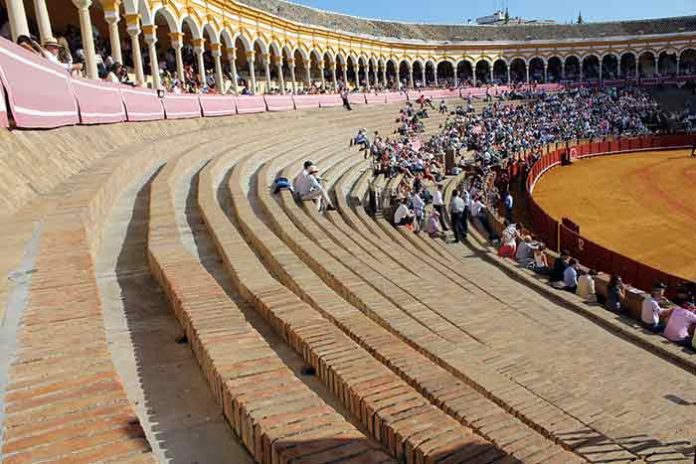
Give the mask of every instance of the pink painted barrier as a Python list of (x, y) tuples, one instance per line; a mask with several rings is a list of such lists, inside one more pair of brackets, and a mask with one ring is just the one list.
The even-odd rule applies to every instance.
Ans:
[(365, 95), (366, 101), (369, 104), (384, 104), (386, 103), (386, 99), (384, 94), (380, 94), (370, 93)]
[(264, 97), (265, 101), (268, 111), (272, 112), (283, 111), (290, 111), (295, 109), (295, 105), (293, 101), (293, 97), (285, 95), (268, 95)]
[(304, 109), (319, 108), (322, 97), (329, 96), (331, 95), (298, 95), (292, 97), (295, 104), (295, 109)]
[(263, 96), (239, 96), (235, 98), (236, 102), (237, 110), (238, 114), (245, 114), (263, 112), (267, 110), (265, 101)]
[(365, 96), (364, 94), (360, 93), (350, 93), (348, 99), (351, 105), (356, 104), (364, 104), (366, 103)]
[(165, 118), (164, 108), (160, 99), (155, 91), (145, 89), (121, 87), (121, 95), (126, 111), (127, 121), (142, 121), (161, 120)]
[(126, 114), (123, 103), (119, 85), (77, 78), (72, 78), (72, 88), (78, 103), (81, 124), (102, 124), (122, 122), (126, 120)]
[(324, 95), (319, 95), (319, 103), (320, 107), (324, 108), (342, 106), (343, 102), (340, 95), (334, 94), (328, 94)]
[(5, 98), (2, 85), (0, 85), (0, 128), (5, 128), (9, 127), (9, 123), (7, 115), (7, 111), (5, 103)]
[(233, 96), (213, 95), (200, 95), (199, 98), (200, 103), (204, 117), (210, 117), (234, 115), (237, 113), (236, 100)]
[(65, 68), (51, 63), (42, 57), (32, 53), (4, 39), (0, 39), (0, 79), (6, 90), (10, 109), (17, 127), (24, 128), (51, 128), (79, 123), (78, 106), (72, 91), (70, 79)]
[(166, 119), (181, 119), (201, 117), (201, 108), (198, 95), (181, 95), (167, 94), (162, 100)]
[(407, 94), (402, 92), (389, 92), (385, 94), (386, 100), (387, 103), (404, 102), (408, 99)]

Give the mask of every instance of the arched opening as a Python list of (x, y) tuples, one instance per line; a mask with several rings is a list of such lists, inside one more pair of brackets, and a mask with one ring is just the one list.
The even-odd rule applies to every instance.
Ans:
[(205, 40), (205, 49), (203, 57), (205, 72), (206, 86), (213, 92), (219, 92), (219, 91), (215, 75), (215, 62), (212, 53), (213, 48), (219, 47), (218, 34), (211, 24), (206, 24), (203, 29), (203, 37)]
[[(265, 57), (267, 54), (267, 46), (260, 39), (256, 39), (253, 44), (254, 58), (254, 68), (253, 70), (256, 84), (256, 88), (254, 89), (254, 93), (264, 93), (269, 91), (269, 82), (265, 74)], [(253, 78), (251, 82), (255, 82)]]
[(348, 78), (347, 86), (357, 88), (357, 81), (356, 60), (354, 56), (348, 55), (346, 64), (347, 72), (347, 80)]
[(282, 93), (286, 90), (284, 86), (284, 60), (282, 51), (277, 43), (273, 42), (269, 45), (270, 72), (273, 91)]
[[(223, 93), (236, 92), (240, 81), (235, 82), (237, 75), (236, 63), (232, 61), (233, 54), (235, 53), (234, 41), (228, 30), (222, 30), (220, 34), (220, 41), (224, 47), (222, 51), (222, 60), (223, 73), (225, 81)], [(231, 70), (234, 64), (234, 72)]]
[(294, 62), (295, 66), (295, 72), (294, 70), (295, 78), (296, 88), (300, 89), (298, 91), (306, 92), (309, 88), (309, 84), (307, 80), (309, 65), (308, 61), (310, 57), (306, 57), (300, 49), (296, 49), (293, 55)]
[(434, 85), (435, 79), (435, 67), (434, 62), (428, 60), (425, 64), (425, 79), (426, 83), (425, 85), (426, 87), (432, 85)]
[(656, 72), (656, 62), (654, 53), (647, 51), (641, 54), (639, 58), (639, 76), (642, 78), (651, 78), (655, 76)]
[(623, 54), (620, 59), (620, 77), (623, 79), (633, 79), (637, 78), (636, 69), (636, 57), (634, 53), (629, 52)]
[(526, 64), (524, 60), (520, 58), (516, 58), (511, 61), (510, 66), (510, 78), (512, 83), (517, 83), (526, 82), (527, 77), (526, 70)]
[(164, 8), (160, 8), (154, 12), (153, 21), (155, 27), (156, 41), (155, 47), (157, 51), (157, 60), (160, 72), (161, 85), (166, 90), (172, 92), (175, 87), (179, 90), (185, 90), (186, 83), (179, 82), (178, 70), (177, 65), (176, 52), (172, 46), (171, 34), (178, 32), (176, 20), (170, 11)]
[(552, 82), (557, 83), (561, 81), (562, 77), (562, 61), (560, 57), (554, 56), (548, 59), (547, 66), (547, 82)]
[(479, 60), (476, 64), (476, 70), (475, 68), (476, 76), (476, 80), (477, 84), (485, 84), (490, 83), (491, 78), (490, 77), (490, 63), (485, 60)]
[(618, 66), (619, 62), (617, 56), (612, 54), (606, 54), (602, 59), (602, 73), (601, 80), (611, 80), (619, 78), (619, 73)]
[(580, 78), (581, 70), (581, 66), (579, 58), (575, 56), (570, 56), (565, 59), (565, 79), (572, 81), (578, 81)]
[(326, 92), (334, 90), (336, 85), (334, 71), (335, 62), (334, 58), (331, 53), (327, 51), (324, 54), (323, 59), (324, 87), (322, 90)]
[(387, 60), (387, 84), (389, 88), (393, 88), (398, 78), (397, 75), (397, 69), (395, 61), (392, 59)]
[(658, 74), (661, 76), (676, 76), (677, 72), (677, 55), (675, 51), (664, 51), (659, 54), (658, 63)]
[(246, 37), (240, 35), (234, 40), (235, 58), (235, 66), (238, 78), (238, 87), (241, 92), (244, 93), (252, 92), (252, 86), (250, 78), (249, 69), (248, 53), (252, 51), (251, 44), (247, 41)]
[(202, 38), (201, 32), (191, 17), (185, 17), (182, 22), (181, 29), (183, 41), (182, 57), (185, 64), (184, 69), (185, 79), (188, 92), (197, 92), (202, 84), (200, 77), (201, 72), (199, 63), (196, 52), (195, 41)]
[(322, 66), (324, 62), (323, 57), (317, 49), (312, 49), (309, 54), (309, 73), (308, 77), (309, 83), (309, 88), (310, 92), (314, 93), (318, 92), (322, 85), (322, 81), (321, 81), (323, 74)]
[(692, 75), (696, 74), (696, 49), (687, 49), (682, 52), (680, 56), (679, 69), (681, 75)]
[(442, 61), (437, 64), (438, 85), (443, 86), (450, 87), (454, 85), (454, 68), (453, 64), (449, 61)]
[(409, 83), (410, 67), (409, 62), (403, 59), (399, 64), (399, 82), (402, 87), (408, 87)]
[(508, 75), (507, 70), (507, 64), (505, 60), (501, 59), (497, 59), (494, 63), (493, 68), (493, 83), (502, 84), (507, 84)]
[(530, 72), (530, 81), (537, 82), (537, 83), (546, 82), (545, 73), (545, 64), (543, 58), (539, 57), (535, 57), (530, 60), (529, 64)]
[(345, 75), (347, 74), (346, 63), (346, 58), (341, 54), (336, 54), (336, 74), (338, 82), (338, 88), (345, 88), (347, 84), (346, 82)]
[(589, 55), (584, 58), (582, 64), (582, 75), (584, 80), (599, 80), (599, 58), (594, 55)]
[(425, 83), (423, 79), (423, 74), (424, 70), (423, 63), (417, 60), (412, 63), (413, 69), (414, 81), (414, 85), (419, 88), (425, 86)]
[(473, 70), (472, 63), (467, 60), (462, 60), (457, 63), (457, 74), (460, 85), (469, 86), (467, 85), (472, 85), (473, 79)]

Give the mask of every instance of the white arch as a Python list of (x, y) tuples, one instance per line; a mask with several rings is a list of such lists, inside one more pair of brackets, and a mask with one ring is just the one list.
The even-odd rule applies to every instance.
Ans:
[(222, 29), (220, 33), (220, 39), (227, 49), (233, 49), (235, 45), (235, 41), (231, 33), (226, 29)]
[(268, 46), (261, 37), (256, 37), (252, 44), (253, 48), (254, 47), (253, 49), (255, 49), (255, 45), (258, 44), (262, 54), (267, 54), (269, 49), (268, 50)]
[(183, 31), (184, 29), (184, 24), (188, 25), (194, 39), (202, 39), (202, 32), (199, 26), (196, 22), (192, 17), (187, 15), (182, 18), (180, 25), (180, 30)]
[(250, 39), (245, 34), (240, 31), (240, 32), (235, 33), (232, 38), (234, 46), (236, 42), (238, 38), (242, 43), (245, 52), (248, 52), (253, 50), (252, 43)]
[[(162, 16), (165, 20), (168, 26), (171, 33), (177, 33), (181, 32), (179, 21), (172, 11), (161, 5), (154, 9), (152, 13), (152, 23), (155, 24), (158, 14)], [(146, 23), (143, 21), (144, 25)]]
[(207, 23), (203, 26), (202, 33), (205, 36), (207, 33), (207, 40), (211, 43), (215, 44), (219, 43), (219, 33), (212, 24)]

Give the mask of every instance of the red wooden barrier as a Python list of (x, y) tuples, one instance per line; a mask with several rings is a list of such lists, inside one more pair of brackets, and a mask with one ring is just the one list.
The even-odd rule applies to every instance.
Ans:
[(287, 95), (268, 95), (264, 97), (267, 108), (269, 112), (288, 111), (295, 109), (295, 104), (292, 96)]
[(233, 96), (211, 95), (201, 95), (199, 99), (204, 117), (212, 117), (233, 115), (237, 113), (236, 105), (236, 101)]
[(356, 104), (360, 105), (361, 104), (366, 104), (366, 102), (365, 95), (361, 93), (350, 93), (348, 99), (351, 105)]
[(319, 106), (323, 108), (332, 107), (342, 106), (343, 102), (340, 96), (331, 94), (332, 95), (320, 95), (319, 100)]
[(370, 93), (365, 95), (366, 101), (369, 104), (382, 104), (386, 103), (386, 99), (384, 94), (378, 94)]
[[(301, 95), (299, 96), (294, 96), (293, 99), (296, 109), (304, 109), (319, 108), (321, 100), (323, 96), (321, 95)], [(340, 96), (339, 98), (339, 104), (341, 104)]]
[(162, 102), (155, 91), (145, 89), (129, 88), (121, 88), (121, 95), (126, 111), (127, 121), (142, 121), (161, 120), (165, 118)]
[(80, 118), (82, 124), (101, 124), (122, 122), (126, 120), (126, 115), (120, 91), (120, 86), (104, 82), (74, 78), (72, 81), (72, 88), (78, 103)]
[(237, 110), (238, 114), (246, 114), (264, 112), (267, 110), (265, 101), (263, 96), (239, 96), (235, 97)]
[(166, 94), (162, 101), (165, 111), (165, 115), (166, 119), (176, 119), (197, 118), (202, 116), (200, 100), (198, 95), (180, 95)]

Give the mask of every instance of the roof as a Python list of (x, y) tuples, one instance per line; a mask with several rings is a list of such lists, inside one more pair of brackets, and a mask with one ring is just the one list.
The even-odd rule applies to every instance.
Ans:
[(586, 39), (602, 37), (649, 35), (696, 31), (696, 16), (690, 16), (654, 19), (576, 24), (534, 24), (491, 25), (491, 26), (420, 24), (361, 18), (338, 13), (329, 12), (281, 0), (235, 0), (240, 3), (292, 21), (353, 34), (392, 39), (450, 42), (516, 41), (537, 40)]

